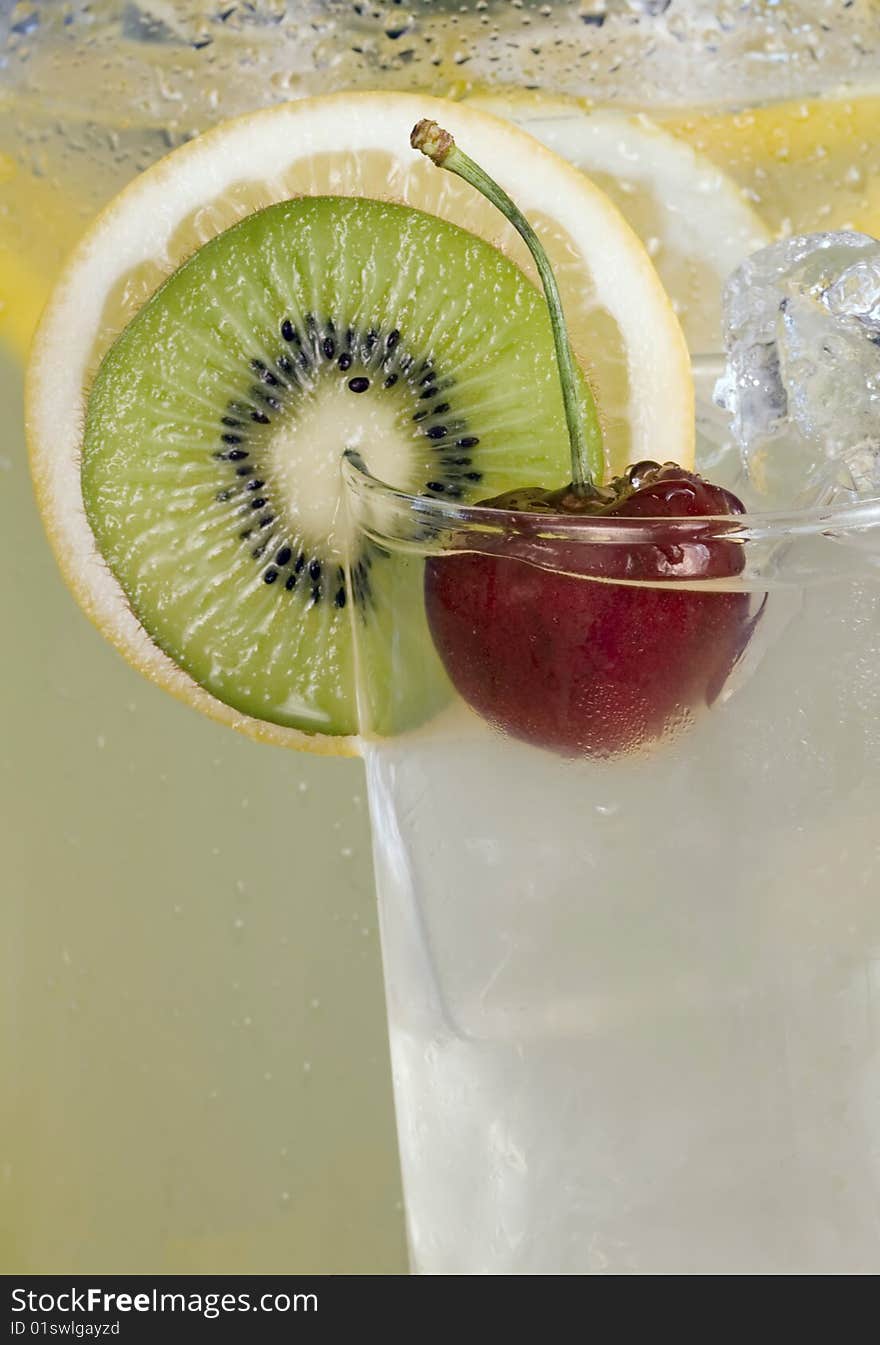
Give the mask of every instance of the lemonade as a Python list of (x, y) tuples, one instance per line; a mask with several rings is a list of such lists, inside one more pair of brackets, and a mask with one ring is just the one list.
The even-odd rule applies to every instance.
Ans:
[[(871, 1270), (876, 1231), (871, 1203), (873, 1118), (870, 980), (875, 937), (869, 900), (877, 854), (868, 820), (876, 814), (877, 593), (873, 580), (874, 519), (860, 514), (828, 538), (821, 526), (744, 527), (745, 573), (720, 584), (762, 617), (718, 704), (652, 756), (569, 763), (500, 735), (450, 691), (424, 723), (407, 712), (366, 749), (400, 1140), (413, 1267), (426, 1272), (777, 1273)], [(698, 464), (721, 485), (743, 488), (726, 423), (710, 396), (721, 361), (720, 292), (727, 273), (770, 238), (822, 227), (878, 231), (871, 34), (875, 11), (856, 4), (828, 31), (799, 22), (799, 6), (767, 6), (759, 33), (706, 5), (654, 16), (646, 4), (477, 6), (472, 11), (350, 12), (349, 7), (262, 5), (221, 17), (199, 6), (93, 6), (88, 30), (14, 12), (5, 79), (11, 112), (3, 169), (2, 332), (20, 350), (50, 276), (48, 265), (111, 192), (168, 148), (228, 115), (318, 90), (383, 87), (452, 95), (477, 111), (490, 104), (595, 176), (631, 223), (660, 271), (698, 363)], [(362, 668), (379, 659), (394, 701), (408, 699), (413, 676), (397, 661), (419, 556), (453, 550), (461, 520), (439, 508), (429, 542), (413, 533), (381, 491), (352, 483), (354, 527), (387, 554), (382, 639), (361, 652)], [(185, 1204), (153, 1209), (137, 1243), (145, 1263), (213, 1268), (272, 1242), (279, 1211), (242, 1183), (230, 1211), (200, 1221)], [(107, 298), (109, 338), (183, 255), (265, 200), (245, 175), (183, 225), (167, 254)], [(601, 397), (611, 442), (628, 446), (653, 425), (635, 410), (649, 370), (643, 352), (626, 381)], [(361, 688), (362, 732), (374, 731), (370, 685)], [(597, 332), (585, 321), (578, 342), (590, 359)], [(655, 420), (683, 444), (675, 412)], [(552, 234), (557, 200), (547, 196), (543, 232)], [(613, 367), (619, 314), (605, 332)]]
[[(367, 752), (398, 1120), (413, 1264), (423, 1272), (669, 1274), (869, 1273), (876, 1267), (876, 913), (878, 753), (880, 594), (874, 573), (879, 535), (876, 519), (849, 538), (791, 537), (770, 554), (753, 538), (754, 570), (740, 588), (767, 602), (746, 659), (706, 717), (644, 760), (567, 761), (500, 735), (458, 700), (433, 722)], [(402, 565), (412, 561), (393, 507), (371, 503), (369, 530)], [(455, 523), (436, 521), (435, 547), (455, 546)]]

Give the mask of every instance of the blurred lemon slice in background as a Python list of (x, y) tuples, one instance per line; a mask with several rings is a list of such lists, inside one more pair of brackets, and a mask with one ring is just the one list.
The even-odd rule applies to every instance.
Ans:
[(510, 93), (478, 94), (469, 99), (474, 104), (513, 121), (584, 172), (611, 197), (645, 245), (670, 296), (693, 354), (718, 350), (720, 342), (721, 293), (725, 279), (745, 257), (770, 241), (771, 234), (739, 186), (712, 161), (643, 115), (607, 109), (591, 109), (572, 100), (514, 91)]
[(83, 231), (90, 211), (46, 179), (35, 176), (11, 155), (0, 151), (0, 342), (13, 357), (23, 362), (33, 333), (60, 265)]
[(877, 236), (880, 227), (880, 94), (863, 93), (842, 97), (788, 101), (737, 112), (676, 113), (663, 119), (663, 127), (727, 173), (747, 194), (765, 223), (777, 235), (852, 228)]

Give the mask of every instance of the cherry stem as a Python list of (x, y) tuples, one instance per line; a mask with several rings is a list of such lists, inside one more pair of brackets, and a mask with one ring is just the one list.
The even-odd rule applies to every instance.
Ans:
[[(573, 491), (579, 495), (591, 495), (596, 491), (590, 466), (589, 447), (581, 410), (581, 398), (585, 397), (595, 406), (592, 391), (585, 379), (583, 390), (579, 389), (576, 368), (557, 282), (547, 255), (532, 226), (508, 194), (474, 161), (457, 146), (452, 136), (435, 122), (425, 119), (414, 126), (410, 143), (439, 166), (459, 176), (487, 198), (510, 222), (524, 240), (532, 255), (541, 280), (549, 312), (571, 451)], [(598, 415), (593, 415), (593, 424), (598, 428)]]

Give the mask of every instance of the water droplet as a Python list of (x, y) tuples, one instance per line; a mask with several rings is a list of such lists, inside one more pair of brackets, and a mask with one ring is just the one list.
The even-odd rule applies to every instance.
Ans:
[(595, 805), (595, 810), (600, 816), (607, 817), (615, 816), (620, 811), (620, 804), (616, 803), (600, 804)]

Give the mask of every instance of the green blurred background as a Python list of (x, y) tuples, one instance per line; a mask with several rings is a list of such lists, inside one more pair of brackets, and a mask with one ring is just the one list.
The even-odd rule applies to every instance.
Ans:
[[(4, 653), (0, 745), (0, 1273), (394, 1272), (406, 1265), (363, 772), (359, 761), (321, 759), (256, 745), (182, 707), (129, 669), (82, 617), (58, 576), (32, 500), (23, 435), (22, 378), (30, 332), (65, 253), (98, 207), (139, 169), (213, 119), (255, 98), (231, 76), (281, 52), (270, 6), (250, 7), (251, 27), (229, 35), (218, 62), (209, 63), (190, 30), (214, 9), (200, 4), (14, 4), (0, 0), (0, 541), (3, 554), (0, 617)], [(284, 95), (278, 84), (261, 88), (263, 102)], [(286, 54), (299, 50), (294, 24)]]
[(129, 670), (80, 615), (56, 573), (32, 502), (23, 442), (21, 369), (9, 356), (0, 362), (0, 534), (5, 580), (0, 590), (4, 690), (0, 750), (0, 833), (4, 873), (0, 937), (0, 1272), (390, 1272), (405, 1264), (367, 820), (360, 762), (312, 758), (252, 744), (177, 704)]

